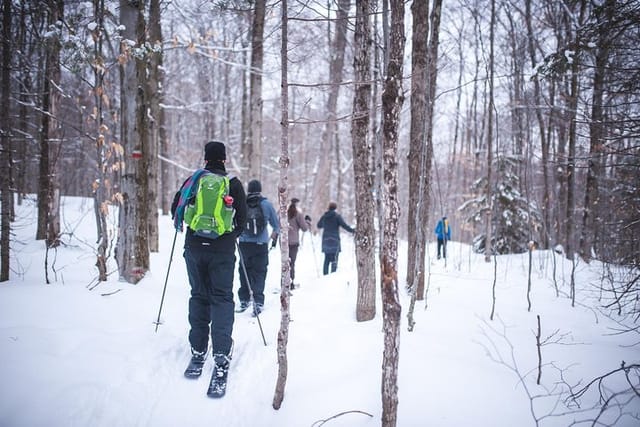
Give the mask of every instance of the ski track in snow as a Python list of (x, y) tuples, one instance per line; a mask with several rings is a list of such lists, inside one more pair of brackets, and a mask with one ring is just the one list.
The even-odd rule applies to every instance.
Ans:
[[(170, 218), (161, 217), (161, 229), (166, 234), (160, 242), (160, 252), (151, 255), (152, 271), (135, 287), (112, 278), (89, 292), (84, 286), (96, 275), (91, 252), (75, 240), (56, 253), (57, 283), (43, 286), (43, 242), (34, 242), (25, 222), (35, 218), (20, 214), (24, 246), (18, 246), (23, 275), (0, 287), (0, 427), (172, 427), (176, 426), (267, 427), (307, 426), (345, 411), (363, 411), (374, 415), (352, 414), (330, 421), (331, 427), (371, 427), (380, 425), (381, 408), (380, 387), (383, 337), (381, 307), (377, 290), (377, 315), (371, 322), (355, 322), (356, 285), (353, 241), (346, 235), (337, 273), (321, 277), (320, 236), (305, 233), (296, 266), (296, 283), (302, 284), (291, 295), (288, 353), (288, 376), (281, 410), (271, 408), (278, 370), (276, 347), (280, 318), (280, 279), (280, 253), (269, 250), (270, 261), (265, 292), (265, 311), (259, 316), (268, 346), (264, 345), (257, 320), (249, 310), (235, 315), (234, 332), (235, 347), (230, 366), (226, 396), (216, 400), (205, 395), (214, 365), (210, 353), (200, 379), (188, 380), (182, 375), (190, 359), (187, 312), (189, 288), (182, 252), (183, 234), (178, 235), (158, 331), (154, 330), (168, 265), (172, 232)], [(407, 293), (401, 285), (402, 325), (398, 384), (399, 402), (398, 425), (402, 427), (470, 425), (504, 427), (533, 425), (528, 401), (518, 378), (504, 366), (488, 360), (485, 349), (493, 343), (508, 357), (505, 343), (488, 329), (494, 267), (457, 242), (450, 243), (447, 261), (427, 259), (428, 310), (424, 301), (417, 301), (414, 314), (417, 322), (414, 332), (406, 332)], [(563, 344), (544, 346), (544, 362), (567, 369), (563, 374), (570, 384), (619, 367), (621, 360), (638, 363), (637, 348), (624, 348), (625, 340), (607, 333), (613, 324), (597, 312), (581, 306), (572, 308), (566, 296), (556, 297), (551, 278), (551, 251), (534, 252), (531, 313), (527, 311), (527, 254), (498, 258), (496, 321), (489, 324), (500, 331), (502, 321), (523, 373), (537, 366), (534, 335), (536, 315), (540, 315), (544, 337), (556, 330), (563, 335)], [(590, 283), (598, 283), (597, 269), (579, 263), (578, 301), (590, 303), (600, 297)], [(557, 256), (558, 287), (566, 294), (570, 265)], [(554, 385), (554, 371), (547, 364), (542, 380)], [(563, 426), (561, 419), (547, 419), (545, 426)], [(406, 276), (402, 260), (398, 274), (401, 284)], [(406, 254), (406, 242), (400, 242), (399, 253)], [(67, 214), (71, 224), (78, 208)], [(237, 269), (233, 293), (237, 300)], [(100, 296), (117, 289), (123, 290), (110, 296)], [(542, 411), (546, 402), (538, 402), (537, 410)], [(435, 243), (428, 248), (433, 258)]]

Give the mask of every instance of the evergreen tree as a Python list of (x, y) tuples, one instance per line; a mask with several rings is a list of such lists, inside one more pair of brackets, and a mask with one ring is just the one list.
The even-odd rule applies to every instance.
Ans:
[[(520, 177), (515, 173), (518, 159), (502, 155), (495, 160), (496, 178), (495, 188), (491, 192), (493, 208), (491, 245), (494, 249), (494, 253), (501, 254), (523, 253), (528, 250), (528, 242), (537, 239), (542, 225), (542, 216), (535, 202), (529, 200), (519, 191), (520, 185)], [(487, 180), (485, 176), (474, 182), (471, 190), (479, 196), (465, 202), (459, 209), (467, 216), (467, 222), (480, 226), (490, 205), (487, 202), (486, 192)], [(480, 253), (484, 252), (487, 234), (483, 232), (475, 236), (473, 243), (474, 252)]]

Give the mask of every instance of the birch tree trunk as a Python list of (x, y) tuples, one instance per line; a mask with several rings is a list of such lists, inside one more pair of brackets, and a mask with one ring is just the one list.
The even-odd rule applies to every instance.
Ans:
[(354, 160), (353, 164), (355, 184), (357, 227), (355, 251), (358, 280), (358, 292), (356, 308), (356, 321), (368, 321), (375, 317), (376, 307), (375, 303), (376, 291), (375, 256), (375, 232), (374, 221), (375, 203), (373, 197), (374, 186), (369, 137), (371, 88), (370, 71), (371, 34), (369, 13), (371, 5), (369, 0), (358, 0), (356, 4), (356, 23), (354, 35), (354, 68), (355, 84), (351, 130), (352, 143)]
[[(348, 15), (351, 0), (339, 0), (336, 15), (335, 34), (331, 49), (332, 54), (329, 67), (329, 77), (330, 85), (326, 108), (327, 116), (320, 144), (320, 152), (324, 154), (319, 155), (313, 187), (318, 190), (313, 199), (311, 211), (315, 217), (319, 217), (326, 208), (332, 196), (337, 197), (338, 190), (334, 192), (325, 190), (330, 188), (330, 179), (332, 175), (332, 149), (335, 145), (338, 124), (336, 120), (337, 112), (337, 105), (340, 88), (343, 79), (344, 59), (347, 39)], [(337, 165), (339, 159), (335, 159)]]
[(391, 18), (389, 59), (384, 91), (382, 95), (383, 127), (384, 190), (382, 195), (384, 206), (384, 240), (381, 256), (381, 272), (383, 315), (384, 345), (382, 373), (382, 426), (387, 427), (395, 426), (397, 421), (398, 393), (398, 372), (400, 337), (400, 326), (401, 308), (398, 295), (397, 256), (398, 241), (397, 236), (399, 213), (398, 190), (398, 163), (397, 154), (400, 113), (403, 101), (402, 82), (405, 38), (404, 29), (404, 0), (390, 0)]
[(249, 113), (249, 129), (248, 140), (244, 142), (242, 147), (243, 165), (246, 168), (248, 176), (252, 179), (256, 179), (261, 180), (262, 150), (262, 109), (263, 105), (262, 92), (262, 78), (264, 55), (264, 50), (263, 46), (264, 38), (264, 29), (266, 6), (266, 0), (255, 0), (254, 13), (252, 32), (250, 80)]
[(279, 216), (281, 227), (280, 239), (281, 259), (281, 290), (280, 294), (281, 310), (281, 322), (277, 342), (278, 374), (272, 407), (276, 410), (280, 408), (283, 400), (288, 372), (287, 347), (289, 331), (290, 313), (289, 307), (290, 299), (289, 292), (291, 280), (290, 272), (288, 232), (289, 227), (287, 211), (288, 191), (289, 146), (288, 81), (288, 57), (287, 53), (288, 45), (288, 0), (281, 0), (281, 86), (281, 153), (279, 161), (280, 167), (280, 179), (278, 187), (279, 211)]

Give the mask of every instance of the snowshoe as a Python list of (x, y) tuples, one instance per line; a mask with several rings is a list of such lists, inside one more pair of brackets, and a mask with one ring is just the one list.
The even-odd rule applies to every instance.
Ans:
[(184, 377), (191, 379), (196, 379), (200, 377), (202, 372), (206, 357), (206, 352), (198, 352), (192, 349), (192, 357), (189, 364), (184, 372)]
[(216, 354), (214, 357), (215, 364), (209, 386), (207, 392), (207, 396), (211, 398), (220, 398), (224, 396), (226, 392), (227, 380), (230, 358), (223, 354)]

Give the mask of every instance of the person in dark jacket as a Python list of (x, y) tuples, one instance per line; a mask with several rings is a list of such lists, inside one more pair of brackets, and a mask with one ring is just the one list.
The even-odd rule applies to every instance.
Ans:
[(434, 232), (437, 238), (437, 259), (441, 259), (441, 251), (442, 253), (442, 257), (446, 258), (446, 247), (447, 243), (451, 238), (451, 232), (448, 221), (446, 216), (443, 216), (441, 220), (437, 224)]
[(303, 216), (303, 214), (298, 210), (297, 205), (300, 199), (294, 198), (291, 201), (287, 211), (287, 215), (289, 224), (288, 237), (289, 254), (290, 264), (290, 277), (291, 279), (290, 290), (295, 288), (294, 282), (295, 276), (295, 265), (300, 242), (299, 232), (302, 231), (304, 232), (309, 230), (311, 219), (308, 215)]
[[(212, 353), (215, 363), (214, 376), (223, 372), (226, 378), (233, 345), (232, 335), (234, 320), (233, 282), (234, 280), (236, 240), (242, 231), (246, 220), (246, 197), (243, 185), (237, 177), (231, 177), (229, 183), (229, 195), (233, 198), (232, 205), (235, 211), (233, 222), (233, 231), (225, 233), (214, 239), (198, 236), (187, 226), (184, 247), (184, 254), (191, 291), (188, 306), (188, 317), (190, 328), (188, 337), (191, 348), (192, 362), (185, 372), (185, 376), (196, 379), (201, 373), (209, 345), (209, 334), (211, 338)], [(203, 170), (199, 170), (184, 182), (180, 190), (175, 196), (172, 206), (172, 214), (177, 229), (181, 230), (185, 206), (193, 200), (197, 185), (197, 178)], [(218, 175), (228, 175), (225, 168), (226, 156), (226, 148), (222, 142), (212, 141), (206, 144), (204, 150), (205, 170)], [(191, 186), (190, 191), (185, 191), (187, 186)]]
[(334, 202), (329, 203), (329, 210), (322, 215), (317, 224), (317, 228), (323, 229), (322, 240), (322, 251), (325, 255), (323, 267), (323, 274), (326, 275), (329, 273), (329, 266), (331, 266), (331, 272), (337, 271), (338, 255), (341, 249), (340, 244), (340, 227), (351, 233), (355, 233), (355, 229), (346, 224), (341, 215), (336, 210), (338, 205)]
[[(264, 307), (264, 291), (268, 265), (269, 240), (275, 247), (280, 231), (279, 218), (271, 202), (261, 194), (262, 188), (260, 181), (255, 179), (248, 182), (247, 190), (247, 203), (251, 204), (255, 201), (259, 203), (264, 221), (261, 231), (256, 235), (250, 234), (246, 228), (240, 236), (239, 245), (241, 253), (240, 278), (240, 287), (238, 291), (238, 296), (240, 303), (239, 312), (245, 311), (249, 307), (251, 296), (254, 304), (253, 311), (254, 315), (261, 313)], [(272, 232), (268, 232), (267, 223), (271, 226)]]

